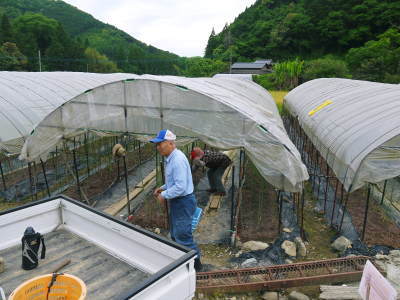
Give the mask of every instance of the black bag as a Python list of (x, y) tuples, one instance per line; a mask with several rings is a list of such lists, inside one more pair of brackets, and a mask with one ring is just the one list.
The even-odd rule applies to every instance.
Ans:
[(39, 259), (38, 254), (41, 243), (42, 244), (41, 255), (41, 259), (44, 259), (45, 257), (46, 248), (44, 243), (44, 239), (42, 235), (34, 230), (32, 227), (27, 227), (22, 238), (22, 268), (26, 270), (30, 270), (36, 268), (38, 264)]

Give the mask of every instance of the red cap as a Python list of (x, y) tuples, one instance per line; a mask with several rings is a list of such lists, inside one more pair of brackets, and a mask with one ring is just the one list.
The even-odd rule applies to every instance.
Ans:
[(195, 147), (191, 153), (191, 156), (192, 160), (198, 158), (202, 158), (204, 155), (204, 153), (202, 149), (198, 147)]

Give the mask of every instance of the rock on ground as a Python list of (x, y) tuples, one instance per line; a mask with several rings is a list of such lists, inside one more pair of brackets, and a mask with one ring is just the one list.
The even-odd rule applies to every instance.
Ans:
[(352, 243), (351, 242), (350, 240), (343, 236), (341, 236), (335, 240), (331, 245), (334, 249), (340, 252), (344, 252), (347, 248), (350, 248)]
[(248, 241), (244, 243), (243, 243), (241, 247), (243, 249), (253, 251), (262, 250), (266, 249), (269, 245), (266, 243), (259, 241)]
[(307, 255), (307, 249), (304, 243), (300, 237), (296, 237), (295, 242), (297, 249), (297, 253), (299, 257), (306, 257)]
[(279, 300), (279, 296), (277, 292), (265, 292), (261, 297), (262, 299), (267, 300)]
[(288, 255), (292, 257), (296, 257), (296, 247), (295, 243), (292, 242), (288, 240), (286, 240), (282, 243), (281, 247), (285, 252)]
[(246, 260), (240, 265), (245, 268), (249, 268), (253, 267), (257, 265), (257, 261), (255, 258), (251, 258)]
[(295, 291), (294, 291), (289, 294), (289, 300), (309, 300), (311, 299), (307, 296), (299, 292)]

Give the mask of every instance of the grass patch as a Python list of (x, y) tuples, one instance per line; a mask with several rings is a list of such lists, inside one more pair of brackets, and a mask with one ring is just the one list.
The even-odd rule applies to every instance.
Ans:
[(308, 253), (306, 259), (307, 261), (324, 259), (337, 258), (337, 254), (331, 249), (331, 244), (334, 237), (335, 237), (336, 231), (331, 228), (326, 222), (324, 215), (317, 212), (314, 209), (316, 201), (312, 194), (310, 184), (306, 182), (306, 189), (305, 200), (306, 200), (304, 212), (304, 228), (306, 233), (309, 240), (309, 244), (307, 247)]
[(24, 204), (26, 203), (24, 202), (18, 202), (20, 203), (10, 202), (0, 201), (0, 212), (13, 208), (20, 206)]
[(287, 95), (288, 91), (269, 91), (270, 93), (273, 97), (275, 101), (277, 106), (280, 113), (282, 113), (283, 103), (283, 97)]

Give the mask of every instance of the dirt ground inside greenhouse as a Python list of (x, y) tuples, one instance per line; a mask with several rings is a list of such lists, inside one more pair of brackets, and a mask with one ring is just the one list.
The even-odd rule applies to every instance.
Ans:
[(238, 221), (238, 234), (242, 242), (253, 240), (272, 242), (279, 234), (279, 216), (277, 200), (277, 195), (273, 187), (264, 180), (252, 164), (247, 164), (245, 169), (246, 179), (242, 191), (242, 196)]
[[(118, 163), (114, 161), (110, 166), (103, 169), (85, 179), (81, 184), (81, 188), (86, 197), (89, 199), (91, 204), (96, 204), (92, 199), (98, 198), (104, 193), (110, 190), (112, 186), (119, 182), (124, 181), (124, 173), (123, 160), (121, 159), (119, 163), (119, 173), (120, 177), (118, 180)], [(126, 161), (128, 170), (128, 177), (131, 177), (133, 171), (134, 173), (139, 166), (139, 162), (137, 150), (134, 152), (128, 153)], [(74, 199), (84, 200), (84, 197), (79, 195), (76, 184), (68, 188), (63, 194), (64, 194)], [(149, 160), (154, 153), (153, 148), (149, 147), (145, 147), (142, 151), (141, 156), (142, 164)], [(148, 174), (144, 174), (145, 177)]]
[(132, 223), (148, 229), (153, 230), (157, 228), (164, 230), (168, 230), (169, 226), (169, 222), (167, 216), (166, 207), (161, 205), (152, 195), (152, 190), (146, 197), (144, 202), (142, 204), (137, 210), (132, 213), (133, 217)]
[[(400, 248), (400, 228), (386, 214), (381, 206), (376, 201), (371, 198), (370, 200), (364, 241), (368, 246), (381, 245), (390, 246), (396, 248)], [(350, 197), (348, 201), (348, 210), (350, 211), (353, 223), (360, 235), (362, 231), (366, 206), (367, 194), (367, 189), (360, 189), (350, 194)]]

